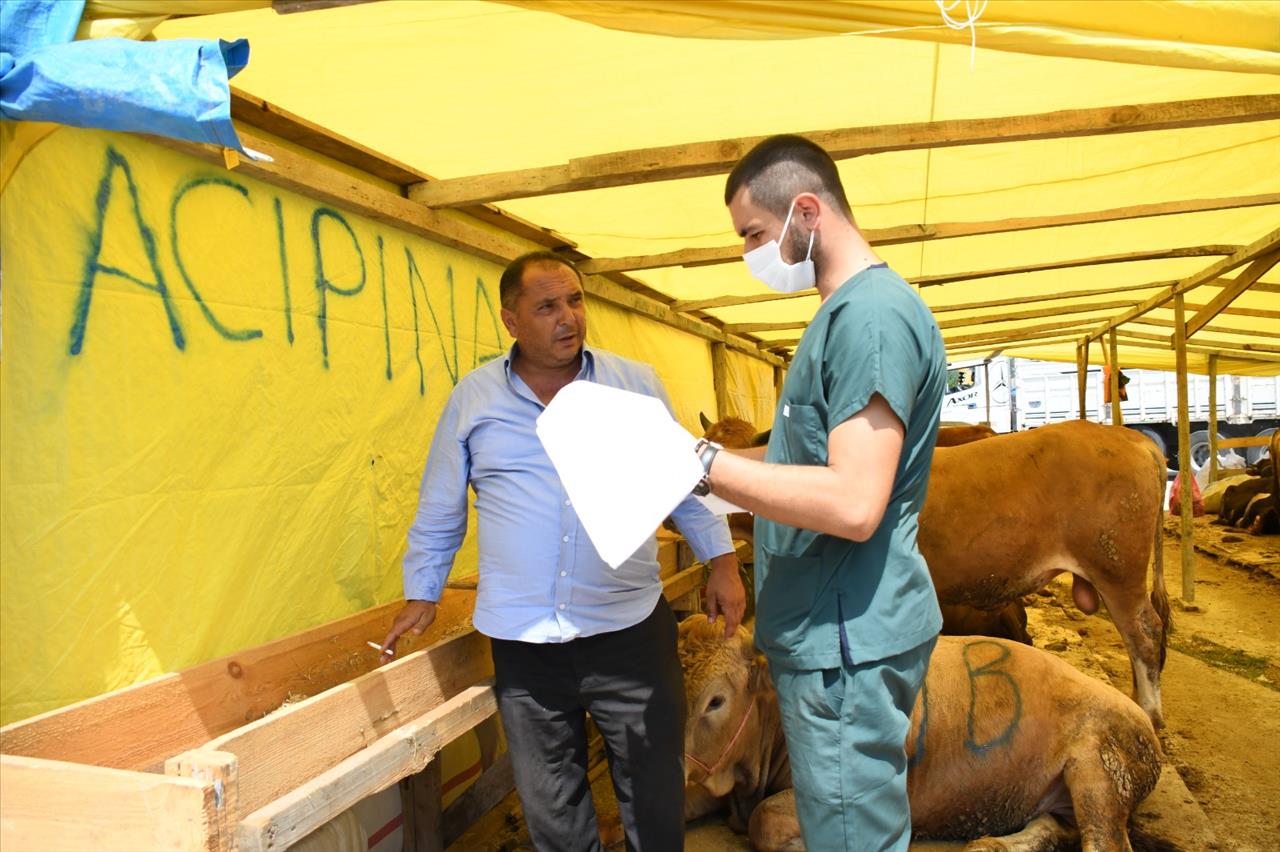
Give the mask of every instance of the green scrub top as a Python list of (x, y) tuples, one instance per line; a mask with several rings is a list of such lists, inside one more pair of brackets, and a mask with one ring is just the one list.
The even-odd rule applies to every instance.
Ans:
[(944, 346), (936, 321), (912, 287), (883, 264), (864, 269), (843, 284), (819, 309), (799, 342), (785, 380), (765, 458), (772, 463), (826, 466), (830, 431), (866, 407), (874, 393), (884, 398), (906, 430), (892, 492), (882, 522), (870, 539), (863, 543), (757, 518), (755, 522), (756, 643), (773, 665), (796, 669), (827, 669), (884, 659), (920, 645), (937, 634), (943, 622), (927, 566), (916, 545), (918, 518), (925, 496), (947, 374)]

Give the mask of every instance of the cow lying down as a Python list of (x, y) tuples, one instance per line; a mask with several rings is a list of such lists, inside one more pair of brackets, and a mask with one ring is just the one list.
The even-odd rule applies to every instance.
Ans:
[[(941, 637), (935, 649), (906, 743), (914, 838), (968, 840), (967, 850), (1048, 851), (1061, 842), (1079, 842), (1085, 852), (1131, 849), (1126, 825), (1135, 806), (1154, 788), (1160, 773), (1161, 749), (1148, 714), (1120, 692), (1085, 675), (1051, 654), (1018, 643), (983, 637)], [(686, 820), (728, 806), (730, 828), (748, 832), (752, 845), (761, 850), (803, 850), (795, 809), (790, 768), (777, 703), (764, 658), (755, 652), (750, 634), (743, 628), (729, 641), (700, 614), (680, 623), (679, 651), (685, 674), (688, 709), (686, 733)]]

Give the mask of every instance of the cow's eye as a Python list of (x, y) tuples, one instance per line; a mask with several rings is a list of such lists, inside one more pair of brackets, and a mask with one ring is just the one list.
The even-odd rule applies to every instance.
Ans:
[(721, 696), (713, 696), (707, 705), (707, 711), (712, 711), (717, 709), (724, 704), (724, 698)]

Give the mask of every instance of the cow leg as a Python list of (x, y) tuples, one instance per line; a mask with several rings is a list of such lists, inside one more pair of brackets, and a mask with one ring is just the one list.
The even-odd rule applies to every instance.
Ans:
[(1081, 852), (1133, 852), (1128, 835), (1128, 822), (1135, 796), (1140, 796), (1141, 779), (1137, 776), (1138, 767), (1126, 765), (1124, 758), (1105, 742), (1100, 743), (1095, 740), (1079, 750), (1080, 758), (1069, 761), (1064, 773), (1064, 779), (1070, 793), (1079, 835)]
[(793, 789), (786, 789), (763, 800), (751, 814), (748, 833), (753, 848), (762, 852), (803, 852), (805, 848), (799, 825)]
[(1136, 599), (1129, 595), (1117, 601), (1104, 591), (1102, 596), (1107, 605), (1114, 624), (1124, 641), (1131, 665), (1135, 700), (1148, 714), (1156, 728), (1162, 727), (1160, 680), (1160, 648), (1164, 627), (1162, 620), (1142, 591)]
[(1014, 834), (1001, 837), (985, 837), (968, 843), (964, 848), (964, 852), (1051, 852), (1075, 843), (1078, 835), (1075, 830), (1060, 822), (1052, 814), (1042, 814), (1030, 822), (1024, 829)]

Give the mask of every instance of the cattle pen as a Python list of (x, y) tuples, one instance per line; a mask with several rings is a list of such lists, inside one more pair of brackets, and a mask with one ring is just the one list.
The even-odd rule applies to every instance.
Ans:
[[(375, 650), (402, 598), (400, 568), (426, 455), (449, 394), (463, 376), (510, 351), (498, 285), (504, 264), (535, 249), (576, 263), (591, 317), (587, 342), (654, 365), (681, 425), (734, 416), (768, 430), (800, 338), (820, 303), (814, 291), (775, 293), (749, 279), (722, 198), (724, 175), (765, 135), (798, 132), (832, 151), (865, 237), (932, 310), (952, 365), (1018, 357), (1075, 366), (1078, 418), (1123, 427), (1121, 369), (1169, 370), (1176, 377), (1178, 481), (1194, 481), (1190, 377), (1208, 379), (1208, 484), (1221, 478), (1224, 454), (1275, 455), (1273, 436), (1219, 438), (1219, 376), (1280, 376), (1280, 8), (1269, 2), (1058, 4), (993, 0), (958, 30), (938, 3), (783, 2), (595, 3), (572, 0), (210, 0), (205, 4), (92, 0), (30, 7), (78, 13), (42, 50), (129, 41), (135, 48), (246, 39), (244, 62), (222, 41), (223, 135), (199, 141), (136, 109), (91, 107), (110, 74), (72, 73), (91, 106), (22, 116), (7, 98), (0, 126), (0, 426), (0, 849), (21, 850), (282, 850), (293, 846), (368, 850), (517, 849), (528, 842), (496, 713), (489, 642), (470, 625), (477, 580), (476, 533), (466, 536), (435, 624), (382, 665)], [(1184, 486), (1157, 531), (1173, 618), (1163, 685), (1165, 774), (1134, 824), (1158, 848), (1259, 851), (1280, 821), (1280, 764), (1267, 737), (1280, 735), (1280, 536), (1211, 523)], [(1067, 575), (1019, 598), (1033, 644), (1127, 695), (1135, 695), (1124, 631), (1075, 611)], [(696, 613), (706, 573), (679, 536), (658, 532), (664, 594), (678, 613)], [(689, 827), (690, 850), (749, 848), (715, 816)], [(1108, 416), (1087, 404), (1090, 369), (1108, 368)], [(128, 89), (144, 89), (156, 65), (117, 59)], [(602, 804), (611, 796), (601, 743), (592, 740), (592, 775)], [(619, 842), (616, 808), (601, 804), (605, 841)], [(360, 842), (318, 839), (345, 818)], [(972, 506), (958, 523), (977, 526), (985, 507)]]

